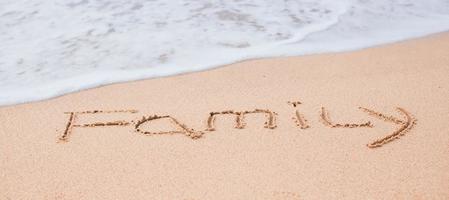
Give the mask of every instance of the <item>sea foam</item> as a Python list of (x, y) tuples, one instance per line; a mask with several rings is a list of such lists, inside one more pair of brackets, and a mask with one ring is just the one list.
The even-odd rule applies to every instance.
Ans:
[(84, 89), (112, 83), (171, 75), (207, 69), (247, 59), (278, 56), (288, 56), (352, 50), (413, 38), (449, 30), (449, 0), (443, 0), (282, 0), (132, 0), (68, 0), (64, 1), (46, 0), (1, 0), (0, 8), (0, 105), (14, 104), (45, 99)]

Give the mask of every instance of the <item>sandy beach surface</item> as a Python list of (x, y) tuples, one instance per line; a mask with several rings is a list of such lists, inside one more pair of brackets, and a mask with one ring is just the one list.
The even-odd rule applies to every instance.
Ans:
[(277, 199), (288, 200), (313, 199), (449, 199), (449, 33), (352, 52), (284, 58), (263, 59), (242, 62), (212, 70), (170, 77), (110, 85), (67, 95), (50, 100), (0, 108), (0, 199), (177, 199), (194, 200), (217, 199)]

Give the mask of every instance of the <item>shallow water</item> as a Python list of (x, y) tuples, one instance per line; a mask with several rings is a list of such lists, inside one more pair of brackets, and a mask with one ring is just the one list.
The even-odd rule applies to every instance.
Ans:
[(39, 0), (0, 0), (0, 105), (14, 104), (44, 99), (80, 90), (110, 83), (177, 74), (207, 69), (246, 59), (277, 56), (287, 56), (353, 50), (422, 36), (449, 30), (449, 0), (404, 0), (400, 1), (386, 0), (277, 0), (207, 0), (75, 0), (71, 1)]

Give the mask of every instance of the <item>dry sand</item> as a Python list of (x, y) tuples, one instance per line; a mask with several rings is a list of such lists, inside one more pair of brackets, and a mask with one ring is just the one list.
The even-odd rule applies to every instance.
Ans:
[(225, 199), (449, 199), (449, 34), (445, 34), (353, 52), (285, 58), (265, 59), (242, 62), (213, 70), (171, 77), (111, 85), (80, 92), (41, 102), (0, 108), (0, 199), (186, 199), (190, 200)]

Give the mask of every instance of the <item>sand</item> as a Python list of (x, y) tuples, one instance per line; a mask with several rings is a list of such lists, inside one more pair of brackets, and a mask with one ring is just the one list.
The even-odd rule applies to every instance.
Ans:
[(188, 200), (219, 199), (283, 199), (287, 200), (310, 199), (449, 199), (449, 32), (424, 38), (361, 50), (353, 52), (246, 61), (207, 71), (163, 78), (110, 85), (67, 95), (50, 100), (0, 108), (0, 199), (184, 199)]

